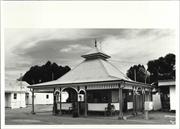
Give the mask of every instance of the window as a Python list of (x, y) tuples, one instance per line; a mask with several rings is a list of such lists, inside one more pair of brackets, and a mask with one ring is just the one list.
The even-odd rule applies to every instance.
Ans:
[(14, 93), (14, 99), (17, 99), (17, 93)]
[(87, 101), (90, 103), (106, 103), (111, 102), (111, 91), (100, 90), (98, 91), (89, 91), (87, 95), (89, 95), (87, 97)]
[(49, 95), (46, 95), (46, 99), (49, 99)]

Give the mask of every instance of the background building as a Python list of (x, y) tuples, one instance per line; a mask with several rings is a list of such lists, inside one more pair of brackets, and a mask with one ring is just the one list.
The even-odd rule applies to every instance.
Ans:
[(5, 92), (5, 107), (14, 108), (26, 107), (26, 94), (28, 94), (28, 91), (26, 87), (28, 84), (26, 82), (14, 81), (15, 82), (11, 82), (7, 84), (6, 83)]
[(175, 82), (175, 80), (159, 80), (158, 85), (160, 90), (161, 98), (162, 108), (163, 110), (167, 110), (169, 111), (176, 110), (176, 90), (175, 85), (176, 87)]
[[(7, 84), (6, 83), (5, 90), (5, 107), (8, 108), (23, 108), (30, 104), (32, 104), (32, 94), (29, 88), (26, 87), (29, 85), (29, 84), (23, 81), (12, 81)], [(35, 96), (34, 101), (35, 99), (35, 104), (53, 104), (53, 94), (51, 93), (36, 93)]]

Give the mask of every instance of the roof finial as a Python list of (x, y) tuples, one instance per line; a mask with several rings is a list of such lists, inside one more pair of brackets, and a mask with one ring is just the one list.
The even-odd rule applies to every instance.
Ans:
[(95, 47), (97, 47), (97, 42), (95, 38)]

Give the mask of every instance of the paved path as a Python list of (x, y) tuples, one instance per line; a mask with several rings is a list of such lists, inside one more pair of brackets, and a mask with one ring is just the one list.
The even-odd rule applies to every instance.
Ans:
[(74, 125), (85, 124), (115, 124), (113, 125), (120, 124), (172, 124), (169, 120), (173, 118), (167, 118), (163, 116), (168, 115), (175, 116), (175, 113), (159, 112), (151, 112), (150, 114), (150, 118), (149, 120), (145, 120), (143, 115), (142, 114), (137, 116), (138, 117), (133, 117), (126, 120), (119, 120), (118, 121), (117, 116), (113, 117), (95, 116), (92, 115), (85, 118), (83, 116), (78, 118), (73, 118), (71, 115), (55, 116), (52, 115), (52, 105), (46, 105), (42, 106), (36, 106), (36, 111), (38, 112), (34, 115), (30, 113), (31, 109), (30, 107), (26, 108), (16, 109), (6, 109), (6, 113), (5, 116), (6, 116), (5, 120), (5, 124), (10, 125), (15, 125), (38, 124), (48, 125), (59, 124), (64, 124), (69, 125), (76, 124)]

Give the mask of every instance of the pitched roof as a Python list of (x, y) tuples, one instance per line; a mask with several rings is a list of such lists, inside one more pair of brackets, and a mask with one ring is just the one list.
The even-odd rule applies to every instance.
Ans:
[(29, 90), (27, 87), (29, 84), (24, 81), (10, 81), (12, 82), (6, 83), (5, 88), (5, 92), (28, 92)]
[(158, 84), (159, 87), (164, 86), (175, 86), (175, 80), (160, 80), (159, 79)]
[(103, 52), (96, 48), (93, 49), (93, 50), (86, 54), (81, 57), (84, 57), (86, 59), (74, 68), (58, 79), (54, 81), (47, 82), (34, 85), (34, 86), (47, 85), (63, 84), (74, 83), (78, 83), (93, 82), (118, 80), (120, 80), (133, 81), (130, 79), (117, 68), (112, 64), (105, 59), (109, 58), (111, 57), (107, 55), (103, 53)]
[(98, 59), (96, 58), (107, 59), (111, 57), (103, 52), (101, 51), (103, 50), (101, 50), (96, 47), (89, 52), (81, 56), (82, 57), (86, 59), (86, 60), (91, 59)]

